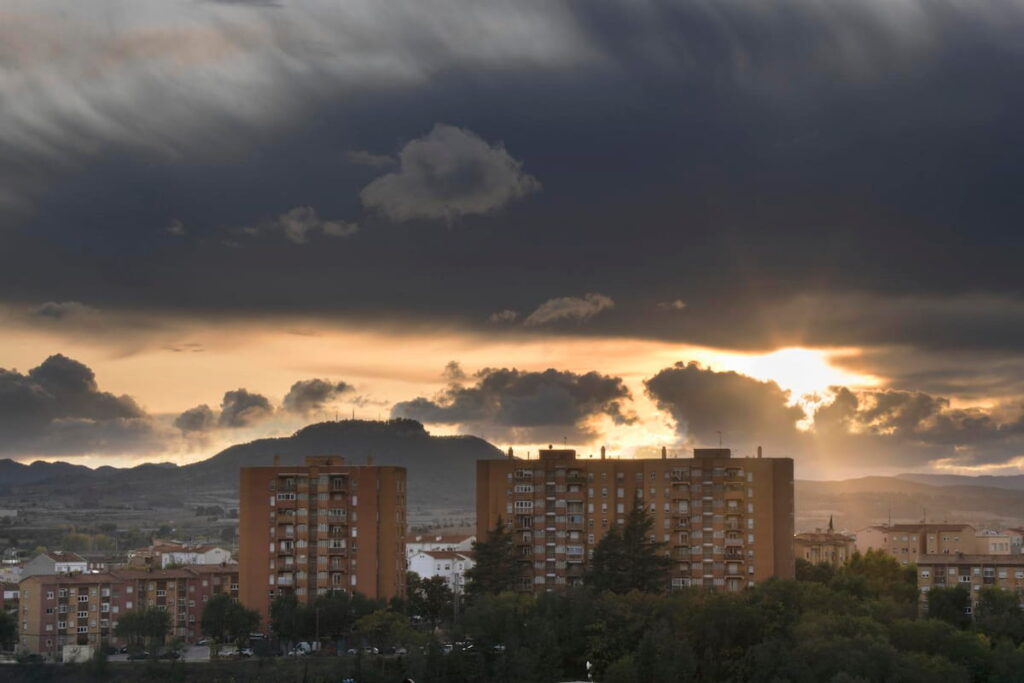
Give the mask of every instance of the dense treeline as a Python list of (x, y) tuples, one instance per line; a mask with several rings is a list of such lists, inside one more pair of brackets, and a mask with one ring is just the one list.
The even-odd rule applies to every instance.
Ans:
[[(882, 681), (1024, 681), (1024, 620), (1018, 596), (994, 588), (982, 589), (973, 620), (965, 611), (971, 596), (962, 588), (936, 589), (922, 615), (914, 570), (877, 551), (855, 556), (841, 569), (798, 562), (798, 580), (771, 580), (737, 593), (694, 589), (666, 592), (668, 569), (649, 533), (649, 516), (638, 512), (629, 516), (621, 530), (607, 536), (596, 549), (584, 585), (564, 593), (527, 594), (511, 591), (518, 577), (508, 569), (514, 557), (513, 539), (500, 525), (476, 546), (478, 562), (472, 573), (474, 587), (462, 609), (453, 609), (452, 596), (441, 584), (410, 575), (409, 599), (385, 605), (347, 597), (320, 600), (322, 638), (326, 628), (357, 646), (399, 646), (409, 654), (400, 658), (402, 672), (418, 681), (473, 682), (586, 680), (589, 671), (596, 680), (611, 683), (649, 683), (665, 681), (863, 682)], [(306, 634), (311, 629), (311, 609), (292, 605), (278, 614), (296, 614)], [(328, 628), (323, 621), (329, 612), (340, 619)]]

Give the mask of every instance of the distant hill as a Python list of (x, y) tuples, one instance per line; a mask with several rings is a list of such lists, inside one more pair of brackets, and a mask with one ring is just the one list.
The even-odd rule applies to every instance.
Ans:
[(472, 436), (433, 436), (417, 421), (400, 419), (384, 421), (343, 420), (310, 425), (287, 437), (262, 439), (232, 446), (206, 460), (180, 467), (169, 464), (148, 464), (130, 468), (106, 467), (95, 469), (64, 463), (22, 465), (9, 460), (0, 461), (0, 482), (9, 489), (43, 496), (54, 494), (99, 499), (119, 499), (126, 502), (138, 498), (163, 504), (212, 492), (237, 499), (240, 467), (271, 465), (276, 455), (283, 464), (301, 464), (308, 455), (342, 455), (349, 464), (366, 464), (370, 457), (375, 464), (407, 467), (408, 476), (408, 500), (410, 508), (443, 507), (470, 509), (474, 508), (475, 462), (480, 459), (501, 457), (501, 451), (482, 439)]
[(301, 464), (308, 455), (343, 455), (349, 464), (366, 464), (371, 457), (374, 464), (401, 466), (407, 469), (410, 507), (447, 505), (468, 508), (474, 507), (476, 460), (501, 457), (502, 452), (486, 441), (474, 436), (433, 436), (416, 420), (399, 419), (385, 421), (347, 420), (310, 425), (285, 438), (262, 439), (230, 447), (210, 458), (181, 468), (185, 482), (193, 486), (209, 479), (226, 480), (234, 476), (236, 489), (239, 467), (271, 465), (276, 454), (284, 464)]
[[(97, 469), (66, 463), (35, 463), (28, 465), (0, 459), (0, 464), (0, 508), (22, 499), (67, 501), (72, 504), (112, 503), (161, 508), (211, 502), (230, 504), (237, 500), (240, 467), (271, 465), (276, 454), (284, 464), (298, 464), (310, 455), (342, 455), (350, 464), (365, 464), (370, 456), (376, 464), (407, 467), (410, 515), (429, 518), (434, 511), (461, 510), (460, 515), (470, 515), (475, 505), (475, 461), (502, 456), (501, 450), (475, 436), (433, 437), (419, 422), (408, 420), (367, 421), (347, 420), (312, 424), (287, 437), (261, 439), (229, 447), (208, 459), (182, 467), (164, 463), (125, 468), (102, 467)], [(893, 521), (963, 521), (979, 526), (1024, 526), (1024, 476), (996, 477), (967, 477), (913, 474), (896, 477), (873, 476), (839, 481), (796, 481), (796, 525), (798, 532), (826, 526), (831, 515), (837, 527), (852, 530), (888, 520), (891, 513)]]
[(932, 522), (953, 521), (970, 523), (978, 527), (1024, 526), (1024, 492), (1007, 487), (971, 485), (935, 485), (898, 477), (866, 477), (840, 481), (796, 481), (796, 524), (798, 532), (826, 526), (832, 516), (837, 527), (852, 531), (873, 524), (885, 522), (891, 517), (894, 522), (916, 522), (925, 519)]
[(936, 486), (953, 486), (957, 485), (980, 486), (1024, 491), (1024, 475), (991, 475), (971, 476), (940, 474), (908, 473), (898, 475), (899, 478)]

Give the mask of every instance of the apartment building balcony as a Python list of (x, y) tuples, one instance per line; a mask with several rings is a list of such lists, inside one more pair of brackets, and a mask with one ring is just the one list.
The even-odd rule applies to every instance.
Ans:
[(724, 540), (724, 545), (727, 547), (738, 547), (743, 545), (743, 541), (742, 537), (726, 537)]
[(276, 584), (279, 586), (294, 586), (295, 582), (294, 577), (290, 575), (280, 575), (276, 577)]

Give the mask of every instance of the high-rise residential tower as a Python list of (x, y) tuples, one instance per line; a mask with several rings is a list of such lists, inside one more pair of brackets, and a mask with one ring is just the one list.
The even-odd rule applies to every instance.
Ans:
[(669, 458), (664, 449), (661, 458), (641, 459), (606, 458), (603, 448), (600, 458), (579, 458), (573, 449), (541, 449), (538, 459), (508, 458), (477, 461), (477, 536), (483, 540), (500, 519), (514, 534), (520, 558), (520, 589), (533, 591), (556, 590), (580, 583), (595, 546), (612, 527), (623, 524), (632, 505), (644, 505), (652, 515), (654, 540), (665, 543), (665, 550), (674, 560), (667, 587), (704, 586), (733, 591), (771, 577), (793, 578), (794, 493), (793, 462), (790, 458), (760, 458), (733, 458), (729, 449), (695, 449), (693, 458)]
[(269, 605), (278, 594), (291, 593), (304, 603), (331, 591), (342, 590), (385, 599), (405, 594), (406, 471), (403, 467), (346, 465), (342, 457), (308, 457), (305, 464), (246, 468), (241, 469), (239, 545), (240, 599), (246, 606), (260, 611), (264, 630), (268, 625)]

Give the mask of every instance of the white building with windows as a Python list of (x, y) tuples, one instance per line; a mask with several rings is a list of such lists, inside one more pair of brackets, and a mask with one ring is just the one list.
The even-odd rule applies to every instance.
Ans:
[(446, 550), (460, 552), (468, 552), (472, 550), (473, 543), (477, 540), (475, 535), (419, 535), (406, 539), (406, 554), (408, 559), (417, 553), (423, 551), (442, 551)]
[(408, 569), (423, 578), (430, 578), (439, 576), (444, 578), (453, 592), (457, 594), (464, 594), (465, 580), (465, 573), (474, 566), (475, 562), (470, 552), (466, 551), (459, 552), (450, 550), (423, 550), (415, 552), (409, 559)]

